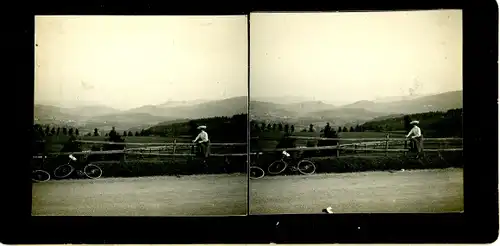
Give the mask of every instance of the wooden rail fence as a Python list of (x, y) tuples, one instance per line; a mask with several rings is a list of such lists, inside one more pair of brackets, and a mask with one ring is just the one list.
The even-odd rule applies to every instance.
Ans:
[[(288, 138), (309, 140), (334, 140), (338, 141), (336, 146), (297, 147), (293, 148), (265, 149), (260, 150), (263, 152), (292, 151), (307, 151), (330, 150), (336, 150), (336, 156), (339, 157), (341, 149), (342, 150), (372, 152), (383, 152), (387, 154), (390, 152), (401, 152), (406, 153), (410, 151), (408, 148), (409, 139), (405, 138), (390, 138), (388, 134), (385, 138), (332, 138), (312, 137), (292, 136), (288, 136)], [(424, 141), (429, 142), (456, 142), (463, 143), (463, 138), (424, 138)], [(424, 152), (450, 152), (463, 151), (463, 148), (426, 149), (424, 145), (424, 147)], [(400, 149), (389, 149), (390, 143), (399, 143), (404, 144), (404, 148)], [(383, 149), (373, 148), (366, 148), (369, 146), (374, 146), (381, 145), (385, 145)], [(359, 141), (355, 143), (340, 144), (340, 140), (345, 141)], [(253, 139), (259, 139), (259, 137), (253, 137)], [(360, 146), (364, 146), (364, 148), (359, 148)]]
[[(119, 142), (95, 141), (79, 140), (75, 141), (80, 143), (99, 144), (121, 145), (144, 146), (153, 146), (151, 147), (127, 148), (120, 150), (107, 150), (93, 151), (71, 152), (67, 152), (47, 153), (50, 155), (89, 155), (112, 154), (126, 154), (131, 155), (150, 156), (193, 157), (197, 154), (187, 153), (175, 153), (178, 151), (177, 147), (181, 146), (190, 147), (195, 146), (195, 143), (178, 143), (175, 139), (173, 143), (141, 143)], [(211, 143), (210, 146), (246, 146), (246, 143)], [(223, 154), (211, 153), (210, 156), (246, 156), (248, 153), (227, 153)], [(159, 153), (162, 151), (168, 151), (172, 149), (172, 153)]]
[[(362, 141), (357, 143), (341, 144), (338, 141), (336, 146), (328, 146), (306, 147), (262, 149), (260, 153), (254, 152), (249, 153), (251, 155), (259, 155), (265, 152), (290, 151), (307, 151), (330, 150), (336, 150), (336, 156), (339, 156), (341, 150), (372, 152), (385, 152), (386, 154), (390, 152), (408, 152), (407, 143), (409, 140), (405, 138), (389, 138), (389, 135), (385, 138), (332, 138), (310, 137), (291, 136), (288, 138), (315, 140), (325, 140)], [(179, 143), (175, 140), (171, 143), (141, 143), (119, 142), (95, 141), (75, 140), (80, 143), (103, 144), (134, 146), (143, 146), (145, 147), (127, 148), (120, 150), (69, 152), (48, 153), (51, 155), (88, 155), (111, 154), (121, 154), (149, 156), (171, 156), (188, 157), (197, 155), (190, 153), (177, 153), (179, 147), (191, 147), (195, 145), (194, 143)], [(448, 152), (463, 151), (463, 148), (427, 149), (423, 148), (425, 152)], [(426, 138), (425, 141), (432, 141), (443, 142), (448, 141), (463, 142), (463, 138)], [(211, 146), (246, 146), (248, 143), (211, 143)], [(389, 144), (395, 142), (404, 142), (404, 148), (400, 149), (393, 149), (389, 148)], [(246, 156), (247, 153), (234, 153), (218, 154), (214, 153), (210, 156)], [(385, 148), (366, 148), (369, 146), (380, 145), (385, 143)], [(171, 153), (159, 153), (162, 151), (171, 151)], [(364, 145), (364, 149), (359, 147)]]

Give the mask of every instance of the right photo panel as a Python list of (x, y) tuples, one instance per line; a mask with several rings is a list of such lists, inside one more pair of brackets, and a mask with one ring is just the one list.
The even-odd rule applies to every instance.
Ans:
[(462, 90), (462, 10), (434, 10), (426, 11), (351, 12), (319, 13), (251, 13), (250, 18), (250, 149), (249, 214), (354, 213), (403, 212), (407, 213), (430, 212), (460, 212), (464, 210), (463, 187)]

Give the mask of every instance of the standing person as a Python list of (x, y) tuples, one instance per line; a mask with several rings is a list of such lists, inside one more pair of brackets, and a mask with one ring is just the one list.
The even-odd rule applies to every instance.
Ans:
[(417, 152), (417, 156), (416, 157), (417, 159), (420, 158), (423, 152), (423, 136), (420, 127), (417, 125), (419, 125), (419, 121), (413, 121), (409, 123), (414, 126), (412, 128), (410, 131), (407, 135), (406, 138), (412, 137), (411, 138), (411, 140), (416, 148)]
[(193, 141), (193, 143), (197, 143), (200, 151), (205, 159), (206, 158), (207, 158), (209, 154), (209, 140), (207, 132), (205, 131), (206, 127), (207, 126), (200, 126), (196, 128), (200, 131), (196, 138)]

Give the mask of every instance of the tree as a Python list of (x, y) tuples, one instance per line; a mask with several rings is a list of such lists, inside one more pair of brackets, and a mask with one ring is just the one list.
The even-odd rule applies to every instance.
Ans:
[(123, 136), (127, 136), (128, 135), (126, 131), (124, 131), (123, 134)]
[(337, 132), (342, 132), (342, 127), (339, 126)]
[(309, 132), (314, 132), (314, 126), (315, 125), (311, 124), (309, 126)]
[(68, 131), (66, 127), (63, 127), (62, 130), (63, 135), (68, 135)]
[(290, 133), (294, 133), (295, 129), (294, 125), (291, 125), (290, 131), (292, 132)]
[(270, 131), (272, 130), (272, 125), (269, 123), (267, 126), (267, 130)]
[(307, 132), (307, 128), (304, 128), (300, 131), (303, 132)]
[(289, 133), (289, 125), (287, 124), (285, 124), (284, 128), (284, 132), (287, 133)]
[(355, 131), (353, 127), (351, 125), (350, 130), (350, 132), (354, 132)]
[(56, 133), (57, 136), (59, 136), (61, 130), (60, 127), (58, 127)]
[(110, 135), (107, 133), (105, 133), (105, 137), (108, 137)]
[(95, 128), (94, 131), (94, 136), (99, 136), (98, 128)]
[(327, 137), (330, 135), (331, 128), (329, 123), (328, 121), (324, 129), (324, 136)]
[(77, 129), (75, 129), (75, 135), (78, 136), (79, 136), (79, 130)]
[(128, 136), (133, 136), (133, 134), (130, 130), (128, 133)]
[(276, 131), (277, 127), (277, 125), (275, 122), (272, 127), (272, 130), (275, 131)]
[(91, 134), (90, 132), (85, 135), (87, 136), (92, 136), (92, 132)]
[(267, 124), (263, 123), (261, 125), (261, 130), (264, 131), (265, 131), (266, 127), (266, 125)]
[(278, 125), (278, 130), (281, 132), (283, 129), (283, 125), (284, 124), (280, 123)]
[(135, 133), (135, 136), (140, 136), (140, 134), (137, 130)]
[(343, 132), (348, 132), (348, 128), (344, 126), (343, 128)]
[(71, 127), (68, 131), (68, 133), (71, 137), (73, 135), (74, 131), (73, 127), (72, 129)]
[(48, 125), (45, 129), (45, 134), (47, 137), (50, 133), (50, 128)]
[(403, 119), (404, 123), (404, 127), (405, 131), (409, 132), (411, 129), (411, 123), (410, 125), (411, 119), (409, 115), (405, 115)]
[(147, 136), (145, 134), (145, 130), (143, 129), (141, 129), (140, 134), (140, 136)]

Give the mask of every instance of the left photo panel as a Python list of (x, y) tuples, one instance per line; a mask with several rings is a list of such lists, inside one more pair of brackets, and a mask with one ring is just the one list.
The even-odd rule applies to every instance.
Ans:
[(36, 16), (34, 39), (35, 98), (33, 132), (32, 187), (32, 216), (186, 216), (247, 215), (247, 191), (248, 53), (247, 15), (234, 16)]

